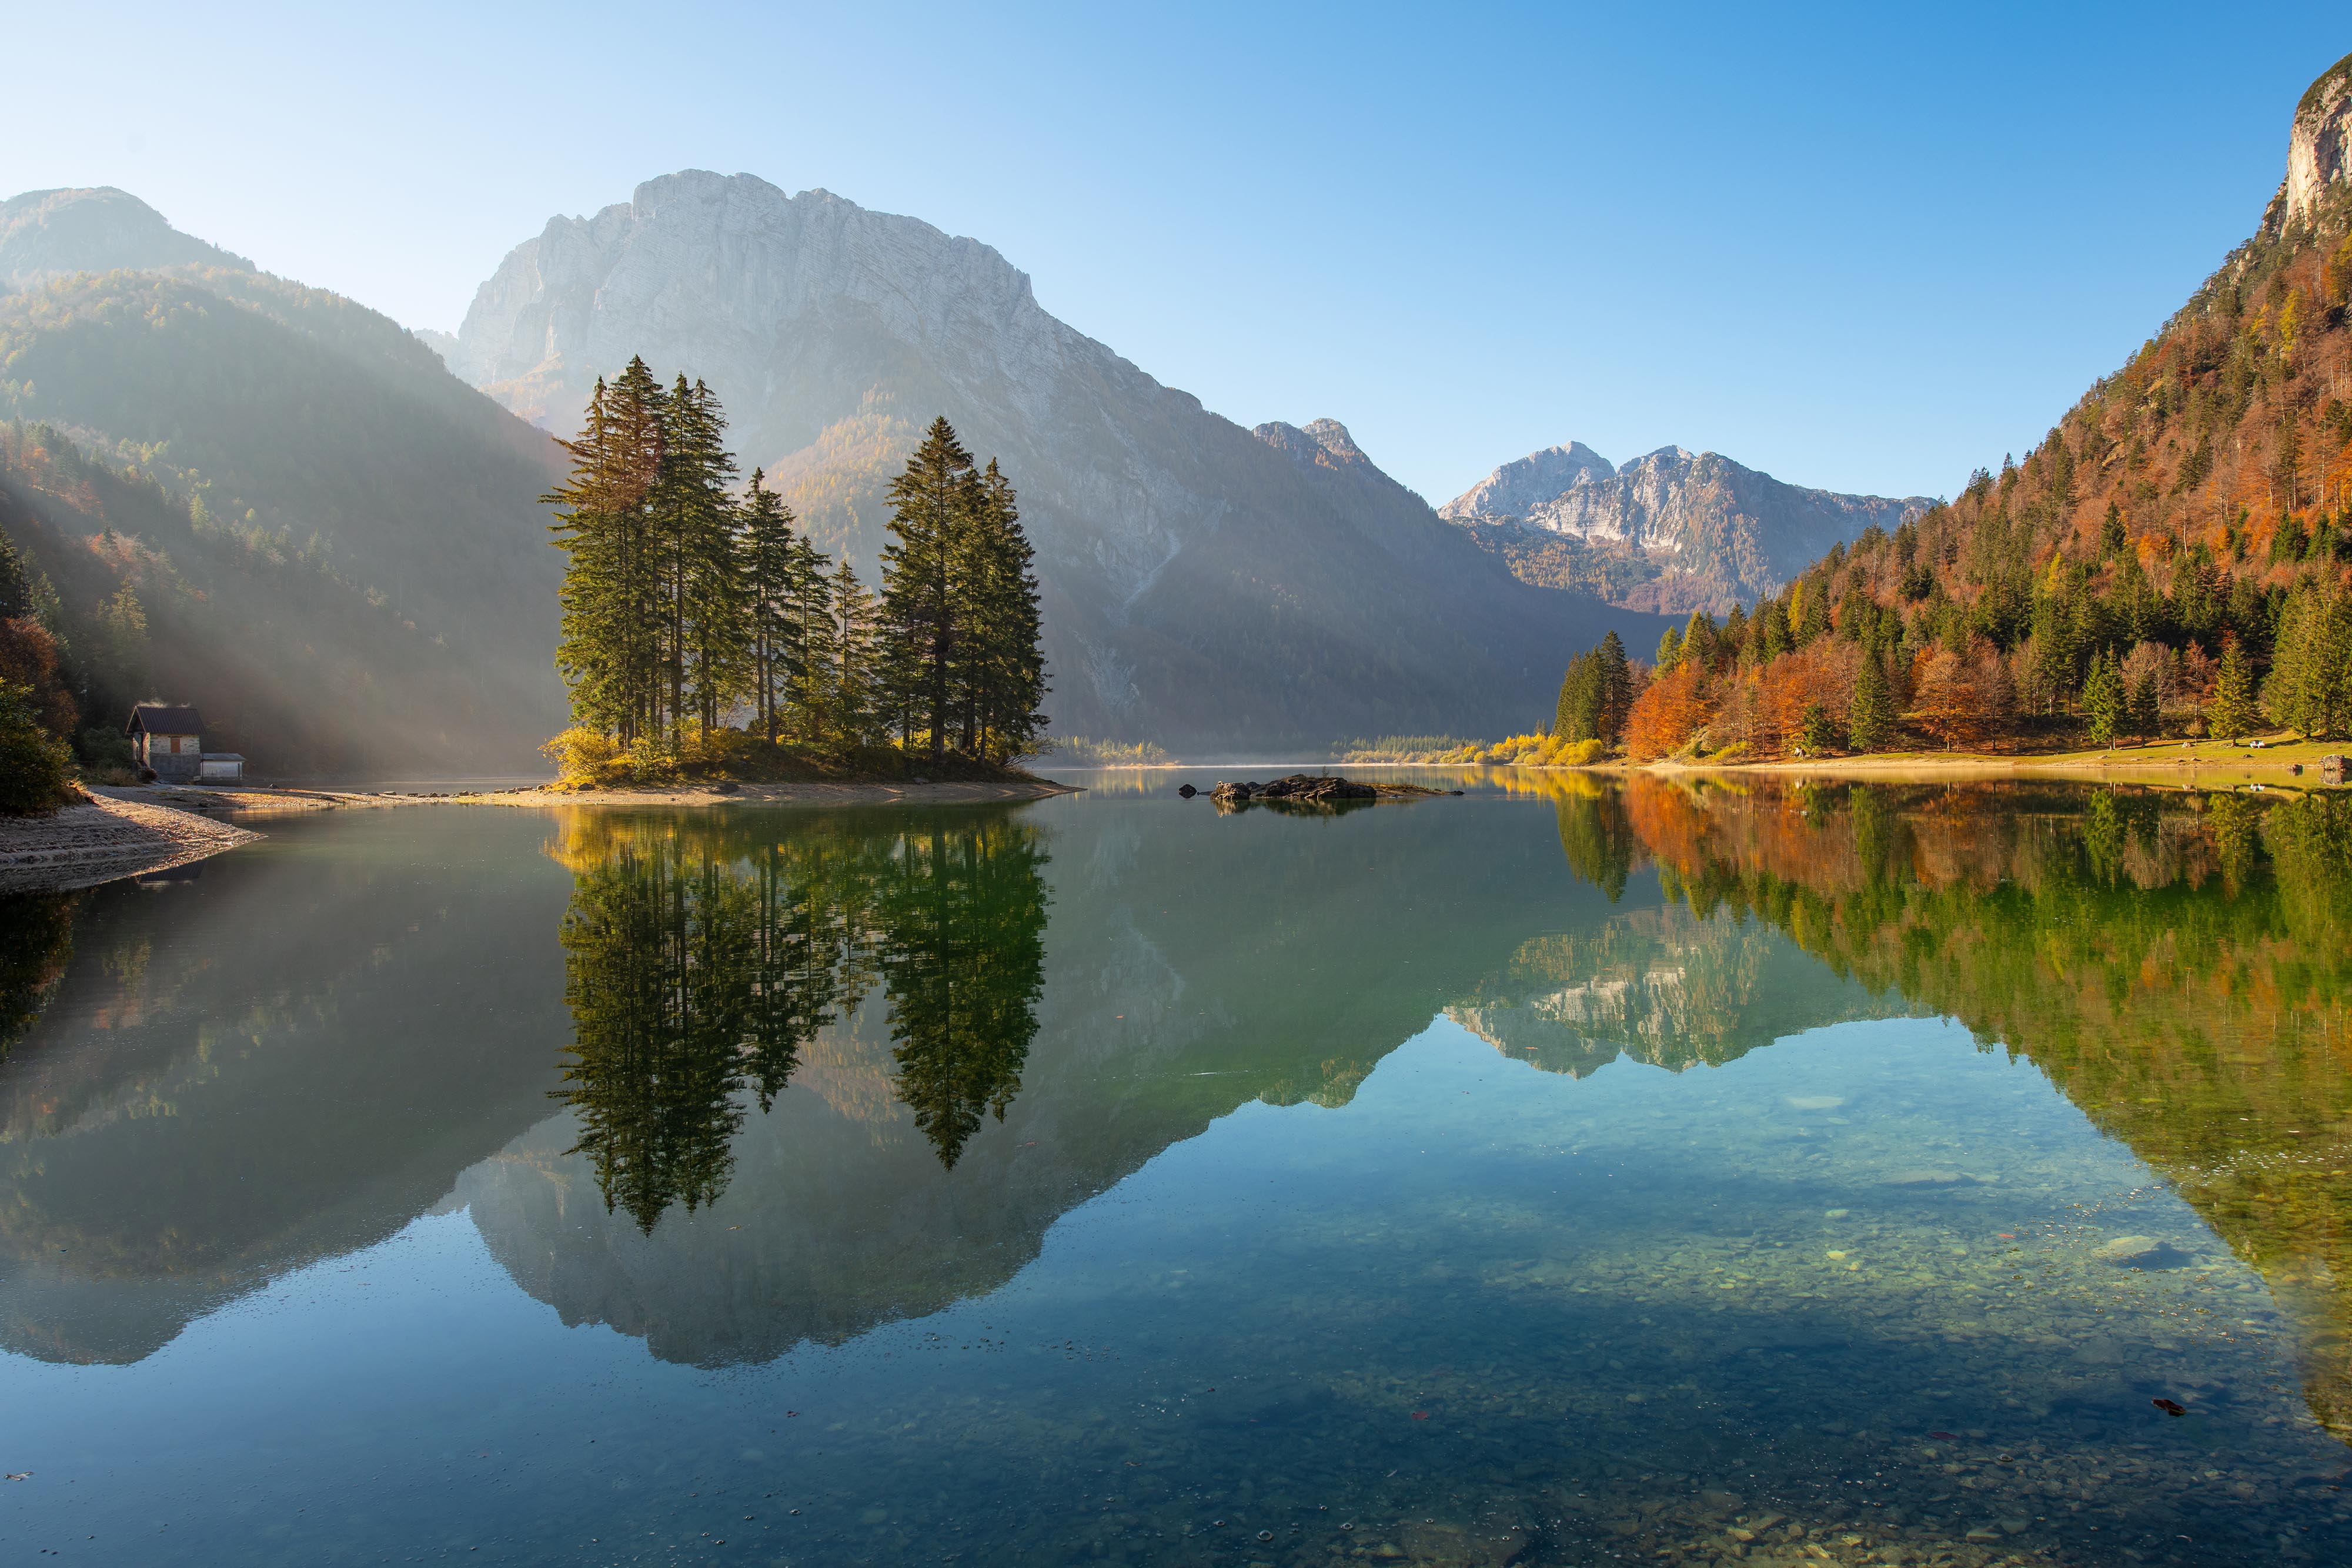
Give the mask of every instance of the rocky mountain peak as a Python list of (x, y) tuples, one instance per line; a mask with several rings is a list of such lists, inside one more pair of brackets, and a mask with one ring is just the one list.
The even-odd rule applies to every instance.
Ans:
[(1360, 468), (1378, 471), (1341, 423), (1324, 417), (1299, 427), (1285, 422), (1270, 422), (1254, 427), (1252, 434), (1270, 445), (1307, 465), (1335, 468)]
[(1439, 510), (1442, 517), (1455, 522), (1491, 521), (1523, 517), (1543, 503), (1555, 499), (1578, 484), (1608, 480), (1617, 473), (1612, 464), (1579, 441), (1549, 447), (1502, 465)]
[(2329, 185), (2352, 174), (2352, 55), (2348, 55), (2316, 78), (2300, 100), (2292, 124), (2284, 193), (2286, 219), (2291, 222), (2311, 214)]
[[(735, 392), (730, 412), (757, 417), (743, 392), (772, 382), (776, 353), (820, 324), (936, 350), (936, 366), (965, 387), (1038, 384), (1070, 357), (1114, 358), (1038, 308), (1028, 277), (981, 241), (950, 235), (916, 218), (872, 212), (820, 189), (791, 195), (758, 176), (685, 170), (639, 183), (629, 199), (586, 217), (556, 217), (512, 252), (477, 293), (447, 359), (452, 369), (529, 419), (558, 427), (575, 420), (593, 381), (641, 353), (665, 375), (682, 371)], [(773, 455), (812, 434), (756, 429), (743, 433), (752, 452)]]
[(0, 204), (0, 281), (19, 287), (64, 273), (152, 270), (187, 266), (255, 271), (252, 262), (173, 229), (162, 214), (136, 197), (114, 187), (67, 188), (28, 192)]

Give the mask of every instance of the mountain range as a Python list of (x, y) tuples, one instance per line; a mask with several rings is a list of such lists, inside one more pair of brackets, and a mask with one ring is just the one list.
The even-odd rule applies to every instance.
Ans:
[(1502, 555), (1522, 579), (1548, 586), (1587, 589), (1623, 607), (1680, 614), (1700, 610), (1718, 614), (1775, 592), (1833, 545), (1851, 544), (1873, 525), (1889, 532), (1933, 506), (1931, 498), (1847, 495), (1790, 485), (1717, 455), (1666, 446), (1617, 467), (1581, 443), (1571, 442), (1506, 464), (1438, 510), (1440, 517), (1466, 528), (1483, 546)]
[[(119, 517), (46, 491), (30, 472), (0, 473), (35, 564), (58, 582), (81, 643), (95, 648), (119, 588), (178, 605), (236, 602), (249, 634), (200, 613), (156, 615), (150, 657), (84, 684), (91, 709), (151, 696), (195, 702), (263, 773), (518, 766), (562, 717), (552, 663), (557, 567), (539, 503), (595, 381), (642, 355), (660, 376), (700, 377), (721, 397), (743, 467), (764, 467), (817, 542), (874, 578), (888, 517), (883, 492), (924, 425), (941, 413), (1013, 478), (1038, 558), (1055, 733), (1157, 741), (1197, 755), (1408, 731), (1505, 733), (1541, 720), (1566, 660), (1613, 628), (1638, 650), (1654, 643), (1664, 613), (1758, 592), (1825, 544), (1912, 505), (1795, 489), (1717, 457), (1668, 450), (1618, 469), (1580, 445), (1522, 459), (1438, 512), (1381, 470), (1338, 421), (1236, 425), (1044, 311), (1024, 276), (988, 246), (814, 190), (793, 196), (758, 178), (689, 171), (655, 180), (589, 218), (553, 218), (482, 284), (457, 333), (412, 332), (347, 298), (266, 275), (116, 189), (32, 192), (0, 207), (0, 414), (161, 499)], [(291, 559), (318, 578), (296, 594), (268, 586)]]
[(661, 374), (703, 378), (725, 402), (742, 464), (765, 467), (819, 544), (871, 574), (886, 533), (886, 485), (929, 418), (943, 413), (979, 456), (997, 456), (1018, 486), (1042, 584), (1055, 726), (1061, 733), (1150, 738), (1190, 748), (1326, 741), (1341, 735), (1426, 727), (1524, 728), (1539, 717), (1565, 659), (1612, 627), (1647, 644), (1656, 626), (1587, 593), (1525, 582), (1375, 465), (1335, 421), (1243, 429), (1055, 319), (1037, 305), (1028, 278), (989, 246), (814, 189), (793, 196), (755, 177), (688, 171), (655, 180), (589, 218), (559, 217), (513, 250), (478, 291), (455, 340), (435, 340), (454, 371), (519, 414), (561, 433), (578, 422), (594, 382), (640, 354)]

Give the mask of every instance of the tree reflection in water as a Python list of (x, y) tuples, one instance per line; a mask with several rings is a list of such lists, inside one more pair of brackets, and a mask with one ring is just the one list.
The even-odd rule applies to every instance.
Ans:
[(1637, 776), (1597, 807), (1562, 804), (1562, 838), (1574, 869), (1592, 878), (1578, 850), (1629, 832), (1673, 904), (1726, 945), (1760, 921), (1870, 994), (1958, 1019), (1986, 1045), (2031, 1059), (2076, 1106), (2154, 1167), (2266, 1281), (2301, 1327), (2306, 1396), (2322, 1422), (2352, 1441), (2352, 796), (2125, 787), (1722, 783)]
[(32, 893), (0, 896), (0, 1061), (5, 1061), (17, 1041), (28, 1032), (55, 993), (71, 955), (74, 917), (82, 895), (73, 893)]
[(694, 1212), (725, 1192), (733, 1168), (733, 1142), (753, 1103), (764, 1113), (793, 1077), (806, 1042), (856, 1006), (879, 980), (888, 1006), (898, 1095), (950, 1170), (989, 1113), (1001, 1118), (1019, 1088), (1043, 982), (1045, 853), (1035, 830), (998, 814), (793, 821), (781, 836), (775, 821), (585, 814), (570, 820), (553, 852), (575, 878), (561, 936), (574, 1035), (554, 1097), (570, 1108), (608, 1209), (625, 1208), (646, 1232), (673, 1203)]

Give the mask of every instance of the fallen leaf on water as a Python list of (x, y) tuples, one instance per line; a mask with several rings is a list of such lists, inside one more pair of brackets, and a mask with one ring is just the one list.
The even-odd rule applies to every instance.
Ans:
[(1417, 1411), (1412, 1413), (1412, 1420), (1426, 1420), (1430, 1418), (1427, 1412)]
[(11, 1481), (22, 1480), (30, 1478), (33, 1472), (12, 1472), (6, 1473), (5, 1479)]
[(2158, 1397), (2152, 1399), (2152, 1404), (2170, 1416), (2186, 1416), (2187, 1411), (2185, 1406), (2168, 1398)]

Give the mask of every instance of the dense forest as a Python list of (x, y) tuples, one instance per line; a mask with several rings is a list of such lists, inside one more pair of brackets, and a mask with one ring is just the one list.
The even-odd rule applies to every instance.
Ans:
[(569, 778), (581, 780), (777, 765), (791, 752), (846, 758), (895, 739), (897, 749), (1001, 767), (1043, 747), (1045, 672), (1039, 646), (1038, 591), (1013, 486), (993, 461), (979, 468), (943, 417), (935, 421), (889, 489), (892, 515), (878, 599), (844, 561), (837, 569), (794, 525), (793, 515), (756, 468), (740, 495), (719, 401), (700, 381), (663, 389), (640, 358), (615, 379), (597, 382), (580, 437), (565, 443), (572, 473), (546, 500), (559, 507), (556, 543), (566, 554), (558, 667), (571, 691), (575, 727), (548, 745)]
[(2121, 370), (2099, 382), (2024, 458), (1976, 471), (1957, 498), (1889, 531), (1874, 527), (1829, 552), (1775, 595), (1718, 621), (1702, 612), (1664, 636), (1648, 668), (1600, 649), (1570, 670), (1549, 732), (1504, 743), (1514, 759), (1548, 759), (1570, 742), (1590, 739), (1635, 758), (1937, 747), (2048, 748), (2206, 736), (2231, 739), (2284, 730), (2331, 740), (2352, 731), (2352, 183), (2337, 183), (2308, 215), (2289, 223), (2281, 206)]

